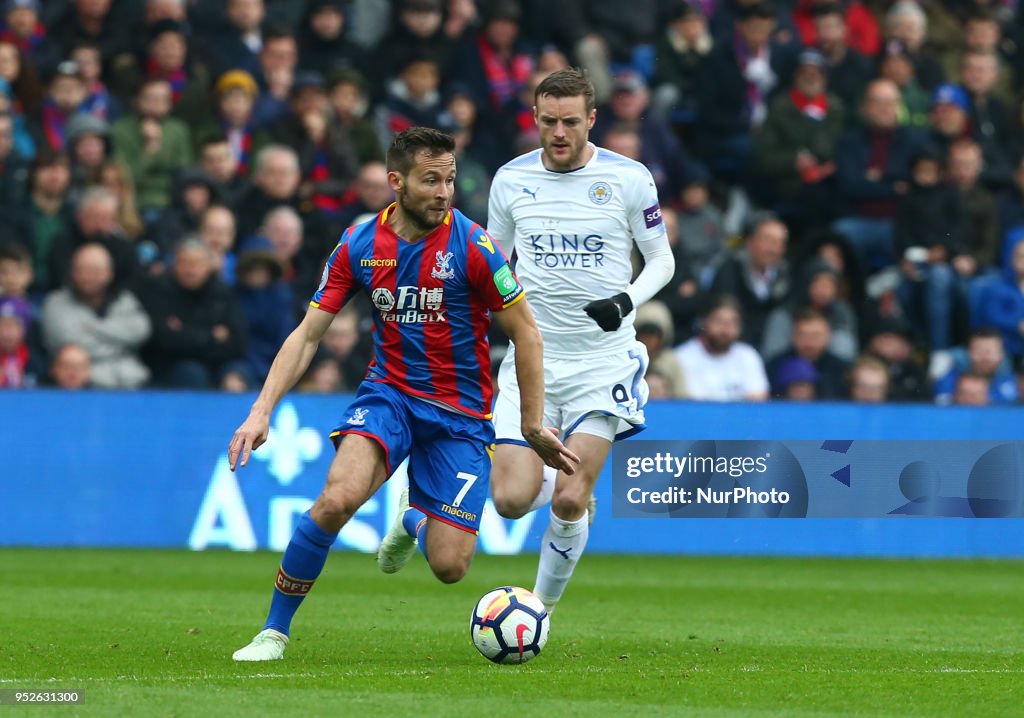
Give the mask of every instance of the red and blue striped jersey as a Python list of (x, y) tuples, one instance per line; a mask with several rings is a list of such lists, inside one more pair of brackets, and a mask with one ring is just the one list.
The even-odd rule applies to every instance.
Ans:
[(394, 203), (370, 221), (347, 229), (329, 258), (310, 306), (335, 314), (358, 289), (365, 289), (374, 307), (374, 355), (366, 379), (388, 382), (408, 394), (438, 403), (459, 412), (485, 420), (491, 417), (492, 388), (489, 341), (490, 311), (503, 310), (521, 299), (525, 293), (502, 251), (484, 229), (456, 210), (450, 210), (441, 225), (422, 240), (411, 244), (397, 236), (387, 220)]

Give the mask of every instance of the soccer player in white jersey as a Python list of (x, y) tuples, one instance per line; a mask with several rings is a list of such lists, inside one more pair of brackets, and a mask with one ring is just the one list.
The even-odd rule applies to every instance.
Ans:
[[(573, 476), (551, 470), (545, 478), (544, 467), (519, 432), (519, 390), (510, 353), (499, 371), (500, 393), (495, 406), (496, 447), (491, 477), (494, 504), (501, 515), (515, 519), (551, 500), (550, 521), (542, 542), (535, 592), (550, 611), (561, 597), (588, 539), (588, 501), (614, 441), (642, 430), (648, 390), (643, 378), (649, 361), (644, 346), (635, 339), (633, 309), (649, 299), (673, 277), (674, 261), (662, 220), (655, 185), (650, 173), (642, 164), (591, 144), (587, 139), (596, 119), (593, 86), (579, 69), (567, 69), (549, 75), (536, 87), (534, 113), (542, 147), (505, 164), (497, 173), (490, 191), (488, 231), (510, 255), (514, 248), (517, 276), (527, 289), (545, 344), (545, 426), (558, 427), (567, 446), (582, 459)], [(645, 259), (645, 267), (632, 283), (631, 255), (634, 244)]]

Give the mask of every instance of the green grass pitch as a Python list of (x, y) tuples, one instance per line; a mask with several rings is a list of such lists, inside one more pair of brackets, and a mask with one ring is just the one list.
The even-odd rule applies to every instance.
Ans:
[(469, 641), (468, 618), (473, 602), (488, 589), (505, 584), (532, 585), (536, 557), (478, 557), (466, 581), (449, 587), (437, 583), (420, 557), (398, 576), (382, 576), (371, 556), (335, 553), (298, 615), (286, 659), (273, 663), (237, 665), (229, 657), (261, 628), (279, 556), (263, 553), (85, 550), (0, 550), (0, 616), (0, 688), (85, 689), (85, 705), (31, 709), (32, 715), (189, 716), (417, 716), (709, 716), (718, 717), (887, 716), (1024, 716), (1024, 566), (1020, 562), (835, 560), (585, 556), (552, 623), (551, 637), (542, 655), (525, 666), (494, 666), (479, 656)]

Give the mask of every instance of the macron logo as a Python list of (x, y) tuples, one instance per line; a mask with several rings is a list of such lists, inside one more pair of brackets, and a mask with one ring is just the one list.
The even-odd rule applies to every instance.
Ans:
[(662, 211), (659, 204), (656, 204), (644, 210), (643, 211), (645, 226), (649, 229), (661, 224), (663, 220), (662, 215)]

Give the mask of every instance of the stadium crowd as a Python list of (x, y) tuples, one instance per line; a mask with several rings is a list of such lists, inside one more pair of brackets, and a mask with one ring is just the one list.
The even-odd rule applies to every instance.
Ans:
[[(238, 391), (260, 387), (278, 346), (294, 327), (342, 230), (384, 208), (392, 199), (382, 160), (392, 134), (415, 124), (443, 128), (457, 139), (457, 207), (485, 225), (489, 182), (502, 163), (539, 145), (531, 110), (534, 88), (549, 72), (571, 64), (586, 67), (595, 86), (599, 118), (591, 136), (597, 144), (643, 162), (654, 174), (677, 273), (657, 299), (637, 309), (636, 330), (649, 349), (651, 396), (734, 401), (792, 400), (915, 401), (977, 405), (1017, 403), (1024, 385), (1024, 22), (1013, 0), (225, 0), (3, 0), (0, 21), (0, 387), (211, 388)], [(339, 313), (299, 389), (323, 392), (355, 389), (370, 357), (370, 306), (364, 302)]]

